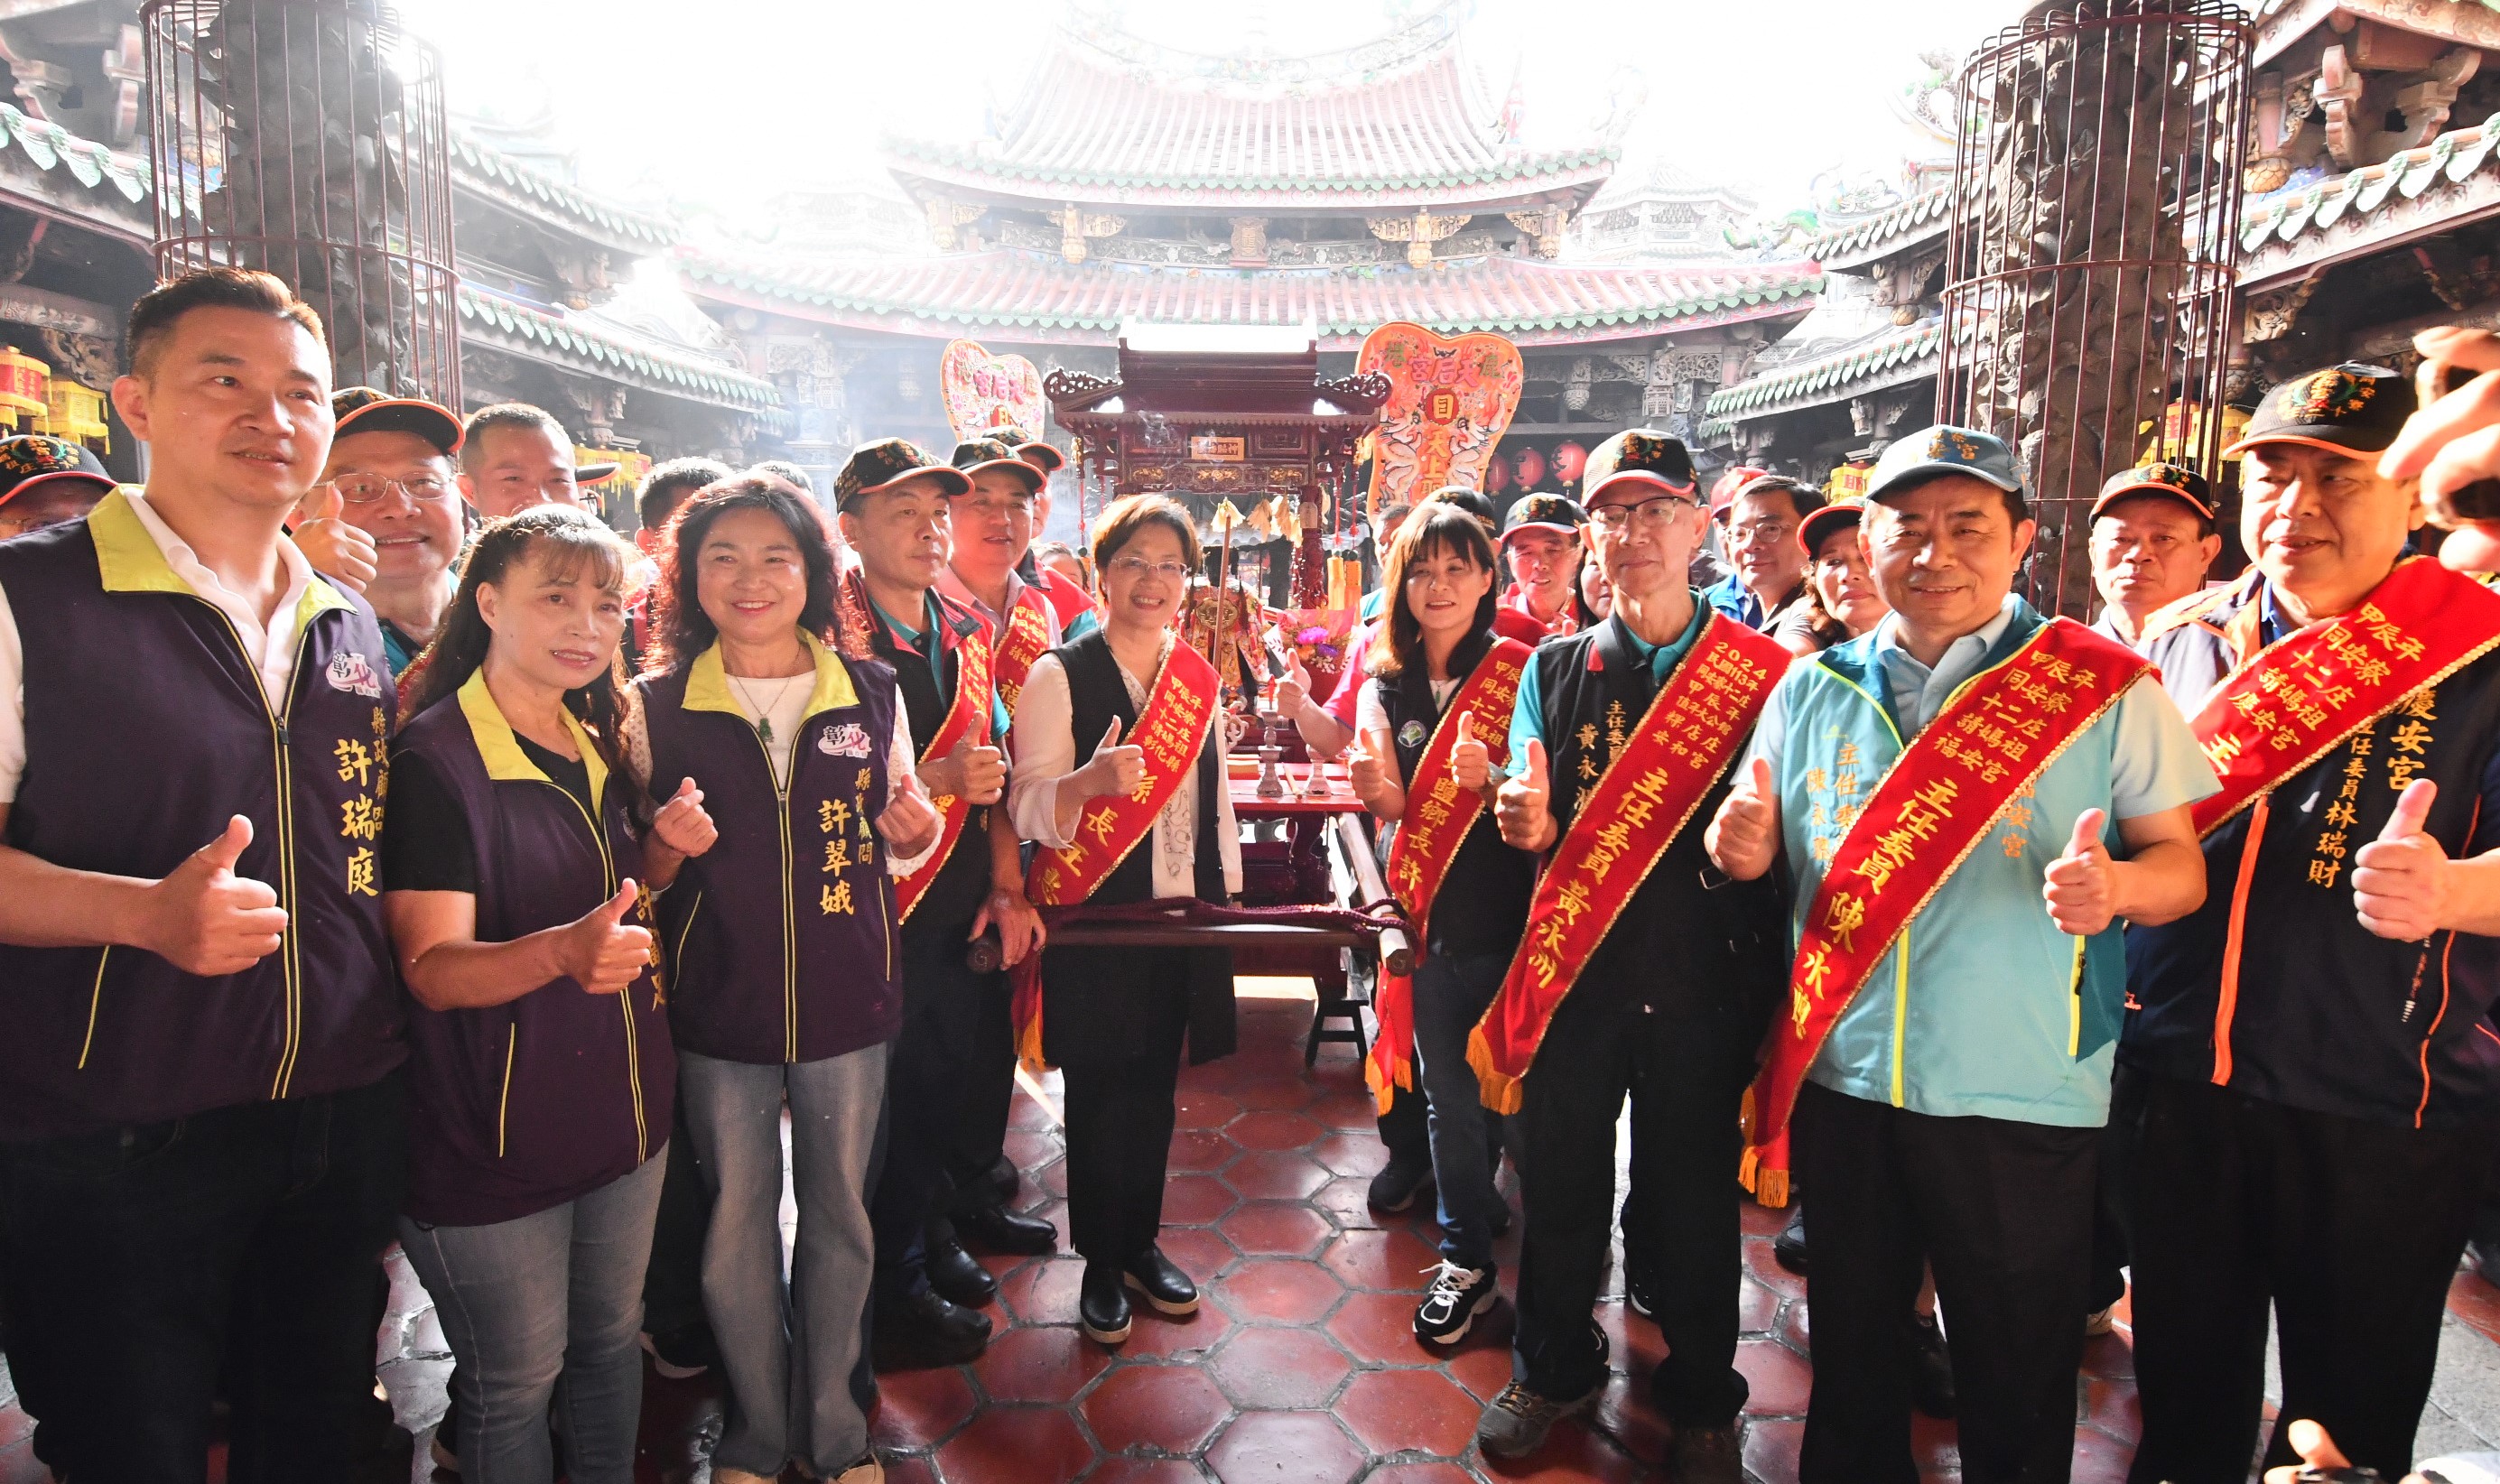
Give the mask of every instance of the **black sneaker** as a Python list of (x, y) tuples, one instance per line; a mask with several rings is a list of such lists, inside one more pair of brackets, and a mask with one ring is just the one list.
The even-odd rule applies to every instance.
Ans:
[(878, 1349), (905, 1366), (940, 1367), (970, 1363), (984, 1352), (993, 1329), (987, 1315), (953, 1303), (930, 1288), (904, 1299), (877, 1298), (872, 1330)]
[(1627, 1303), (1636, 1314), (1654, 1320), (1657, 1302), (1655, 1289), (1656, 1277), (1647, 1265), (1627, 1259), (1624, 1269)]
[(1912, 1319), (1911, 1392), (1914, 1407), (1923, 1414), (1942, 1421), (1956, 1417), (1957, 1396), (1948, 1343), (1937, 1320), (1932, 1316)]
[(1792, 1273), (1803, 1275), (1809, 1270), (1804, 1208), (1800, 1201), (1793, 1204), (1789, 1219), (1772, 1240), (1774, 1259), (1781, 1268)]
[(1150, 1246), (1122, 1270), (1124, 1284), (1141, 1294), (1154, 1308), (1167, 1315), (1183, 1316), (1195, 1313), (1200, 1305), (1200, 1295), (1193, 1281), (1154, 1246)]
[(1532, 1452), (1542, 1444), (1556, 1420), (1585, 1410), (1597, 1395), (1595, 1387), (1574, 1400), (1561, 1401), (1540, 1396), (1515, 1380), (1506, 1385), (1481, 1414), (1476, 1442), (1487, 1456), (1513, 1460)]
[(716, 1345), (707, 1326), (699, 1322), (659, 1334), (644, 1332), (640, 1336), (641, 1347), (651, 1357), (653, 1369), (659, 1375), (675, 1381), (701, 1376), (719, 1363)]
[(1125, 1274), (1115, 1265), (1088, 1261), (1080, 1285), (1079, 1323), (1088, 1336), (1102, 1345), (1115, 1346), (1124, 1342), (1131, 1332), (1132, 1316), (1124, 1286)]
[(1368, 1204), (1375, 1209), (1391, 1212), (1404, 1211), (1412, 1205), (1420, 1194), (1433, 1185), (1433, 1173), (1428, 1160), (1406, 1165), (1394, 1158), (1390, 1164), (1372, 1177), (1367, 1190)]
[(1455, 1344), (1465, 1336), (1475, 1318), (1492, 1308), (1498, 1297), (1496, 1270), (1489, 1266), (1484, 1269), (1469, 1269), (1445, 1260), (1437, 1267), (1414, 1316), (1413, 1329), (1418, 1339), (1436, 1344)]

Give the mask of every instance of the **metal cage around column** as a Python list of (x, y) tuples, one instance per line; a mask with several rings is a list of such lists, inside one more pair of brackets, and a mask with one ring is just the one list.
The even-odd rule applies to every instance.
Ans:
[(2087, 548), (2089, 505), (2107, 475), (2156, 458), (2217, 474), (2228, 355), (2253, 29), (2245, 12), (2214, 0), (2090, 0), (2071, 8), (2040, 7), (1974, 53), (1958, 78), (1959, 127), (1944, 305), (1946, 330), (1937, 417), (2003, 436), (2023, 453), (2040, 530), (2027, 586), (2037, 607), (2081, 617), (2093, 600)]
[(447, 127), (439, 59), (431, 48), (410, 37), (382, 0), (149, 0), (142, 11), (160, 280), (211, 264), (261, 269), (280, 277), (320, 313), (329, 334), (337, 385), (365, 384), (460, 407), (458, 322)]

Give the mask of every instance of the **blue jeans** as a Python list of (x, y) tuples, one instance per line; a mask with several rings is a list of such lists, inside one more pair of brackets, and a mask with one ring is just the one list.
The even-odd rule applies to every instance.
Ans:
[(1443, 1236), (1439, 1247), (1444, 1259), (1469, 1269), (1492, 1270), (1493, 1226), (1502, 1204), (1493, 1176), (1492, 1162), (1505, 1120), (1481, 1105), (1479, 1079), (1465, 1059), (1468, 1037), (1498, 990), (1510, 961), (1505, 953), (1452, 955), (1435, 951), (1418, 962), (1413, 974), (1413, 1015), (1419, 1079), (1429, 1105), (1430, 1145)]
[(479, 1226), (429, 1226), (402, 1218), (402, 1246), (432, 1298), (455, 1359), (464, 1484), (550, 1484), (554, 1471), (547, 1421), (552, 1402), (573, 1484), (631, 1484), (643, 1375), (639, 1344), (643, 1280), (667, 1159), (661, 1150), (624, 1176), (563, 1204), (509, 1221)]
[[(864, 1344), (863, 1316), (873, 1273), (873, 1242), (866, 1200), (891, 1044), (877, 1044), (833, 1058), (789, 1065), (752, 1065), (679, 1051), (680, 1095), (703, 1180), (714, 1197), (702, 1268), (705, 1304), (728, 1381), (725, 1432), (713, 1463), (772, 1478), (795, 1458), (828, 1480), (869, 1453), (868, 1423), (849, 1384)], [(790, 1160), (798, 1215), (796, 1248), (786, 1283), (778, 1214), (783, 1182), (781, 1115), (785, 1098), (790, 1113)]]

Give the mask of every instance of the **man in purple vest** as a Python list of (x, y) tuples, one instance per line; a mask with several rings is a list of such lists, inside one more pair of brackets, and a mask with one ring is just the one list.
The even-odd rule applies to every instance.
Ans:
[(246, 1481), (346, 1478), (355, 1418), (370, 1403), (378, 1255), (391, 1237), (403, 1179), (403, 1013), (381, 924), (376, 849), (385, 794), (391, 691), (374, 612), (315, 573), (280, 526), (320, 472), (333, 436), (328, 354), (318, 317), (272, 276), (219, 268), (188, 275), (141, 298), (128, 324), (132, 372), (114, 385), (115, 408), (152, 455), (146, 493), (108, 495), (87, 517), (0, 544), (0, 973), (11, 1014), (0, 1047), (0, 1273), (11, 1320), (10, 1360), (47, 1464), (79, 1481), (201, 1479), (214, 1397), (229, 1401), (227, 1479)]

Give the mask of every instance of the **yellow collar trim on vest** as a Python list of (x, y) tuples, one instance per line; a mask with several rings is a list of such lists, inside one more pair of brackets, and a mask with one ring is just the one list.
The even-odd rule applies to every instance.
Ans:
[[(744, 712), (732, 696), (718, 640), (690, 665), (682, 708), (686, 710), (721, 711), (743, 717)], [(802, 632), (801, 637), (815, 664), (814, 682), (804, 716), (861, 704), (848, 672), (837, 654), (812, 636)]]
[[(161, 592), (199, 597), (198, 592), (173, 570), (149, 529), (122, 492), (117, 489), (108, 494), (87, 515), (88, 529), (97, 553), (101, 586), (107, 592)], [(325, 610), (353, 609), (353, 605), (315, 574), (297, 605), (296, 623), (300, 631)]]
[[(534, 780), (553, 784), (553, 780), (522, 751), (514, 732), (486, 686), (481, 666), (455, 693), (490, 778), (499, 781)], [(608, 769), (586, 731), (568, 709), (561, 714), (586, 769), (594, 809), (602, 807)]]

